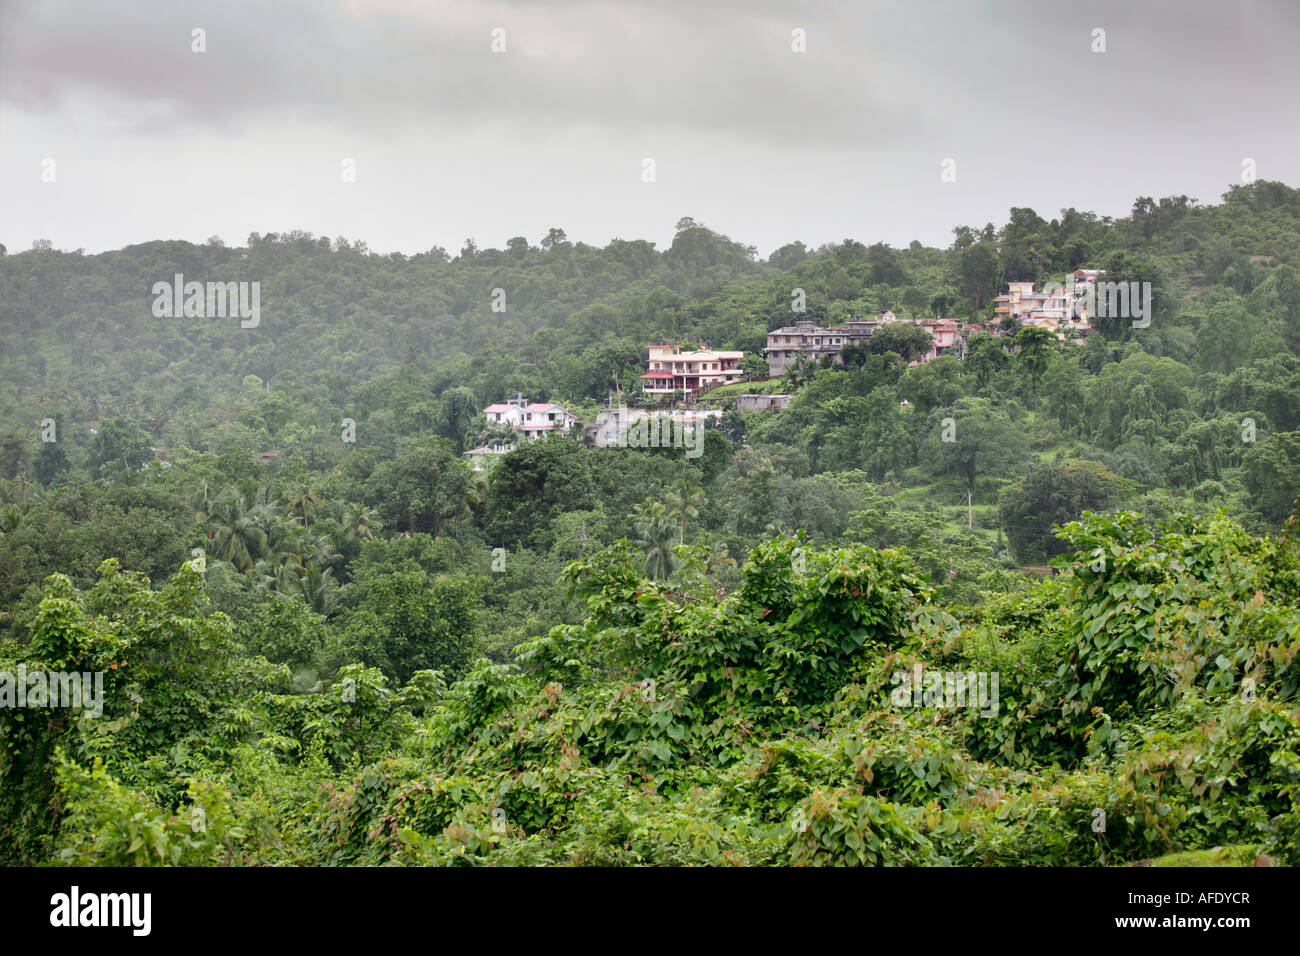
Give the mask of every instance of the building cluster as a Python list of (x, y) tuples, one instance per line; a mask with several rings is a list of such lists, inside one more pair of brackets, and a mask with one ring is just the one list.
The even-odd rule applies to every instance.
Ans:
[(1014, 281), (1008, 283), (1008, 291), (994, 298), (995, 314), (1000, 317), (1014, 319), (1019, 325), (1045, 328), (1064, 340), (1071, 331), (1085, 333), (1092, 330), (1089, 320), (1096, 284), (1105, 270), (1079, 269), (1070, 275), (1065, 285), (1053, 282), (1047, 283), (1042, 290), (1035, 290), (1033, 281)]
[[(1038, 291), (1032, 282), (1010, 282), (1008, 291), (995, 298), (995, 315), (1022, 325), (1045, 328), (1060, 337), (1091, 331), (1088, 317), (1103, 270), (1079, 269), (1070, 275), (1066, 284), (1048, 283)], [(693, 399), (713, 388), (743, 380), (743, 351), (712, 350), (711, 343), (699, 343), (696, 349), (683, 349), (679, 342), (661, 342), (648, 345), (647, 371), (640, 376), (643, 394), (662, 397), (677, 394)], [(808, 319), (768, 332), (765, 353), (770, 377), (782, 376), (801, 358), (842, 362), (840, 351), (847, 345), (870, 338), (883, 325), (905, 321), (889, 310), (868, 319), (855, 318), (841, 325), (823, 327)], [(559, 403), (531, 403), (517, 393), (514, 399), (488, 406), (483, 412), (490, 424), (510, 426), (515, 437), (500, 438), (466, 452), (477, 468), (517, 447), (519, 437), (532, 441), (553, 433), (567, 434), (578, 424), (575, 416)], [(679, 432), (692, 431), (722, 414), (718, 409), (683, 408), (658, 410), (629, 409), (612, 396), (596, 420), (582, 423), (584, 438), (601, 447), (621, 445), (648, 425), (678, 428)], [(912, 324), (926, 329), (931, 335), (931, 349), (910, 364), (922, 364), (946, 353), (964, 357), (968, 337), (986, 326), (948, 318), (912, 320)], [(736, 399), (736, 408), (743, 412), (784, 409), (790, 395), (743, 395)], [(986, 330), (999, 332), (995, 324)]]
[[(765, 353), (771, 376), (782, 376), (802, 357), (818, 361), (828, 356), (839, 365), (841, 361), (839, 354), (844, 346), (867, 339), (882, 325), (905, 321), (890, 311), (884, 311), (871, 320), (853, 319), (841, 326), (822, 327), (810, 320), (799, 320), (795, 325), (776, 329), (768, 333)], [(943, 354), (962, 354), (965, 340), (969, 333), (980, 328), (949, 318), (934, 320), (913, 320), (912, 324), (926, 328), (931, 334), (934, 343), (929, 351), (913, 364), (923, 363)]]

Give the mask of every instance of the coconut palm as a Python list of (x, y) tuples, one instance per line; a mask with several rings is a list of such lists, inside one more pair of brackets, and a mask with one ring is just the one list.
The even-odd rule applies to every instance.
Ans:
[(800, 352), (785, 373), (785, 377), (790, 386), (797, 387), (810, 381), (814, 378), (817, 370), (817, 361)]
[(307, 538), (295, 515), (266, 521), (264, 527), (266, 535), (264, 554), (269, 561), (278, 566), (288, 563), (297, 563), (301, 564)]
[(314, 611), (323, 616), (328, 616), (334, 609), (338, 596), (338, 586), (332, 575), (332, 570), (328, 568), (323, 569), (316, 564), (309, 564), (294, 583), (295, 593), (301, 596), (307, 605)]
[(698, 517), (699, 512), (696, 506), (703, 498), (703, 490), (686, 479), (681, 479), (678, 484), (670, 499), (672, 512), (680, 517), (680, 523), (679, 544), (684, 544), (684, 537), (687, 519)]
[(304, 567), (316, 566), (324, 568), (343, 560), (343, 556), (336, 548), (334, 543), (328, 535), (315, 535), (303, 533), (300, 538), (299, 548), (297, 555)]
[(478, 444), (490, 446), (497, 444), (514, 444), (518, 441), (518, 437), (513, 427), (507, 423), (486, 422), (477, 431), (475, 439)]
[(200, 482), (198, 487), (189, 500), (189, 504), (196, 518), (203, 521), (209, 520), (212, 512), (212, 506), (216, 498), (211, 491), (208, 481), (205, 479)]
[(796, 529), (792, 528), (782, 520), (778, 518), (765, 524), (765, 532), (768, 536), (773, 538), (780, 537), (789, 537), (795, 535)]
[(670, 576), (676, 565), (672, 538), (677, 530), (663, 503), (646, 501), (638, 510), (634, 517), (638, 537), (636, 543), (645, 553), (644, 567), (647, 574), (653, 579), (665, 579)]
[(738, 562), (730, 556), (725, 544), (715, 540), (711, 545), (710, 551), (706, 558), (706, 573), (715, 574), (721, 567), (729, 567), (733, 569), (738, 568)]
[(457, 537), (465, 527), (482, 517), (486, 507), (489, 482), (487, 475), (482, 472), (473, 472), (465, 496), (460, 500), (453, 521), (453, 526)]
[(31, 510), (31, 505), (5, 505), (0, 510), (0, 534), (10, 533), (18, 529), (23, 519)]
[(302, 572), (301, 566), (292, 561), (279, 564), (267, 559), (261, 559), (254, 564), (249, 573), (245, 575), (248, 587), (259, 596), (276, 593), (284, 595), (292, 595), (298, 592), (297, 582)]
[(211, 527), (209, 535), (211, 543), (210, 551), (217, 559), (230, 562), (240, 572), (248, 571), (266, 552), (267, 534), (263, 526), (264, 514), (258, 507), (252, 505), (242, 496), (224, 496), (212, 502), (210, 515)]
[(339, 529), (333, 533), (333, 547), (349, 561), (359, 553), (362, 541), (374, 538), (383, 525), (377, 509), (357, 503), (351, 503), (340, 500), (331, 504), (331, 510)]
[(284, 504), (288, 512), (301, 518), (304, 529), (308, 529), (311, 514), (325, 505), (324, 500), (317, 495), (309, 482), (303, 481), (295, 484), (285, 493)]

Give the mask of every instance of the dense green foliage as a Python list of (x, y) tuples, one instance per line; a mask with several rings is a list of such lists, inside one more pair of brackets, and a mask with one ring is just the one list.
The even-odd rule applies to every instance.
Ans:
[[(749, 556), (739, 589), (724, 594), (697, 549), (681, 548), (682, 566), (665, 582), (645, 578), (636, 549), (626, 542), (570, 564), (564, 577), (584, 606), (585, 619), (518, 647), (513, 664), (479, 663), (448, 687), (440, 670), (413, 670), (399, 686), (377, 669), (345, 665), (319, 693), (287, 694), (288, 668), (240, 654), (231, 620), (211, 607), (192, 561), (158, 593), (107, 561), (94, 588), (79, 593), (60, 575), (47, 584), (28, 647), (9, 649), (30, 666), (111, 670), (115, 690), (100, 720), (3, 710), (7, 862), (53, 859), (75, 863), (727, 863), (992, 864), (1117, 862), (1210, 845), (1249, 844), (1294, 863), (1300, 815), (1300, 552), (1294, 538), (1254, 538), (1223, 518), (1152, 523), (1123, 512), (1067, 525), (1062, 575), (957, 616), (939, 608), (901, 550), (807, 549), (796, 539), (774, 539)], [(998, 673), (993, 709), (897, 695), (898, 673), (931, 673)]]
[[(1300, 192), (1263, 182), (1231, 189), (1220, 205), (1142, 199), (1118, 222), (1066, 209), (1052, 222), (1019, 208), (1001, 230), (958, 227), (951, 248), (789, 244), (767, 258), (684, 219), (670, 250), (620, 240), (592, 249), (553, 230), (539, 246), (381, 257), (345, 241), (255, 234), (244, 248), (161, 241), (92, 257), (40, 248), (0, 260), (0, 670), (102, 672), (104, 712), (0, 705), (0, 862), (96, 864), (1099, 864), (1232, 845), (1300, 863), (1300, 561), (1294, 520), (1300, 462)], [(826, 324), (884, 309), (986, 323), (957, 355), (919, 364), (929, 333), (901, 323), (843, 351), (840, 364), (801, 362), (786, 377), (744, 387), (794, 392), (784, 412), (726, 413), (707, 433), (701, 450), (590, 447), (577, 433), (525, 444), (478, 472), (460, 453), (502, 435), (480, 410), (518, 391), (591, 418), (612, 388), (634, 404), (647, 341), (678, 339), (746, 350), (752, 376), (768, 330), (792, 323), (791, 290), (805, 290), (809, 317)], [(1154, 285), (1155, 311), (1148, 328), (1107, 320), (1089, 337), (1066, 340), (996, 324), (990, 299), (1008, 279), (1058, 279), (1080, 265)], [(146, 291), (180, 271), (189, 279), (262, 281), (262, 322), (153, 317)], [(997, 700), (950, 702), (955, 674), (983, 675)], [(734, 392), (704, 398), (728, 410)]]

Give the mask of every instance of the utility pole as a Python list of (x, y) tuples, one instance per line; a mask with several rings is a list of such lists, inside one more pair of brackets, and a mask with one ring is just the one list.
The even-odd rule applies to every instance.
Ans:
[(972, 498), (971, 490), (968, 486), (968, 530), (973, 530)]

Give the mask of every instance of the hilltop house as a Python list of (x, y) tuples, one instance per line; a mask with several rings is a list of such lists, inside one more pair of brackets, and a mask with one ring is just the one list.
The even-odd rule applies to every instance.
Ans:
[(844, 345), (869, 337), (883, 319), (871, 320), (854, 319), (842, 326), (826, 328), (818, 326), (812, 320), (800, 320), (793, 326), (778, 328), (768, 333), (765, 354), (771, 376), (782, 376), (792, 366), (801, 353), (809, 358), (817, 360), (827, 355), (837, 355)]
[(1053, 282), (1047, 283), (1042, 290), (1035, 290), (1033, 281), (1014, 281), (1008, 283), (1008, 291), (995, 297), (995, 314), (1000, 317), (1013, 319), (1020, 325), (1046, 328), (1063, 340), (1069, 331), (1090, 332), (1088, 306), (1097, 280), (1104, 274), (1104, 270), (1078, 269), (1069, 276), (1065, 285)]
[(683, 351), (677, 342), (653, 343), (648, 346), (647, 371), (640, 376), (643, 392), (652, 395), (670, 394), (675, 391), (694, 392), (717, 385), (740, 381), (743, 376), (741, 365), (744, 355), (743, 351), (719, 351), (703, 347), (693, 350)]
[(932, 360), (941, 355), (954, 355), (960, 358), (965, 355), (965, 342), (971, 332), (976, 330), (964, 323), (958, 322), (950, 318), (935, 320), (921, 320), (918, 324), (932, 334), (932, 344), (930, 350), (917, 361), (910, 364), (921, 364)]
[[(839, 353), (844, 346), (868, 338), (882, 325), (907, 321), (886, 310), (870, 320), (853, 319), (841, 326), (821, 327), (809, 320), (801, 320), (794, 326), (778, 328), (768, 333), (768, 344), (765, 350), (771, 375), (777, 376), (785, 374), (801, 354), (815, 361), (829, 355), (836, 364), (840, 364)], [(949, 318), (934, 320), (915, 320), (911, 323), (926, 328), (934, 339), (933, 348), (918, 361), (926, 362), (942, 354), (964, 354), (964, 341), (972, 330), (968, 325)]]
[(483, 410), (489, 423), (509, 425), (527, 439), (534, 440), (552, 432), (567, 433), (576, 422), (576, 417), (563, 406), (553, 403), (528, 403), (519, 392), (505, 403), (494, 403)]

